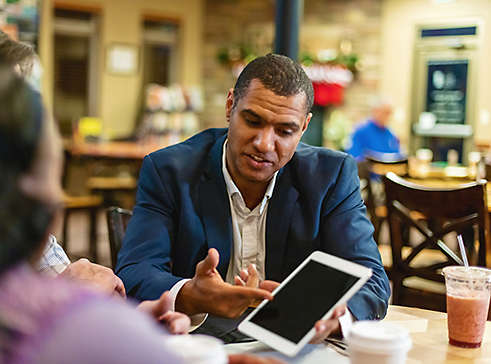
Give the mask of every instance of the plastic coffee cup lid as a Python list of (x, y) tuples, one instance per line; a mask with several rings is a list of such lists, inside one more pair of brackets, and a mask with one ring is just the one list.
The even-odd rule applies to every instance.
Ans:
[(454, 278), (452, 279), (467, 280), (473, 280), (478, 281), (491, 282), (491, 269), (481, 267), (477, 267), (471, 266), (472, 267), (456, 266), (450, 266), (443, 268), (443, 272), (444, 276)]
[(228, 361), (226, 353), (221, 340), (210, 336), (194, 334), (196, 335), (175, 335), (166, 337), (166, 344), (174, 350), (183, 359), (187, 362), (192, 362), (198, 364), (226, 364)]
[(375, 321), (359, 321), (354, 323), (348, 337), (348, 343), (350, 350), (355, 350), (370, 353), (390, 354), (401, 351), (406, 352), (411, 348), (412, 343), (408, 331), (402, 327), (387, 322)]

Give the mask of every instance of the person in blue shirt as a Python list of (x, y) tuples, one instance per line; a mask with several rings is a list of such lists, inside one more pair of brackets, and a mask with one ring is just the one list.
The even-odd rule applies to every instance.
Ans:
[(346, 151), (358, 161), (364, 160), (367, 155), (380, 154), (400, 154), (400, 148), (399, 140), (391, 131), (387, 126), (392, 112), (392, 106), (388, 101), (380, 99), (373, 103), (370, 119), (358, 126), (352, 135), (350, 147)]

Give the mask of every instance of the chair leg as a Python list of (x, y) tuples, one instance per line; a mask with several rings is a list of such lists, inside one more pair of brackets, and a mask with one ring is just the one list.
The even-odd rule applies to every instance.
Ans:
[(89, 254), (94, 263), (98, 263), (97, 242), (97, 215), (98, 209), (96, 208), (91, 208), (89, 212)]
[(392, 272), (391, 276), (392, 280), (392, 304), (397, 305), (401, 304), (401, 298), (402, 282), (402, 278)]
[(68, 246), (68, 221), (70, 213), (68, 209), (66, 209), (64, 210), (63, 219), (63, 226), (62, 237), (62, 241), (61, 243), (62, 247), (65, 251), (66, 253)]

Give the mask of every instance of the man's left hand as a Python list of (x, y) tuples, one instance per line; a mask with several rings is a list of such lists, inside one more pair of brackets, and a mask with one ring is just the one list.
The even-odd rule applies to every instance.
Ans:
[(328, 337), (333, 334), (340, 335), (341, 333), (341, 329), (339, 319), (346, 311), (346, 305), (342, 304), (334, 308), (333, 312), (329, 319), (321, 320), (317, 321), (315, 325), (316, 332), (314, 336), (309, 343), (313, 344), (317, 344), (321, 343)]

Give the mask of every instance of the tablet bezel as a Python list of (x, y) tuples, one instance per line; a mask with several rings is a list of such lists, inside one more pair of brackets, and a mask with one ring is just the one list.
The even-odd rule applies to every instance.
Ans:
[[(291, 279), (310, 261), (314, 261), (343, 272), (349, 274), (358, 278), (355, 284), (334, 304), (332, 308), (318, 319), (325, 319), (330, 316), (334, 308), (340, 304), (347, 302), (366, 282), (370, 277), (372, 273), (372, 269), (320, 251), (315, 251), (300, 264), (272, 293), (274, 297), (282, 288), (286, 286)], [(269, 301), (265, 300), (239, 324), (238, 329), (245, 334), (248, 335), (289, 356), (294, 356), (310, 341), (315, 334), (315, 328), (310, 329), (303, 338), (297, 344), (250, 321)]]

